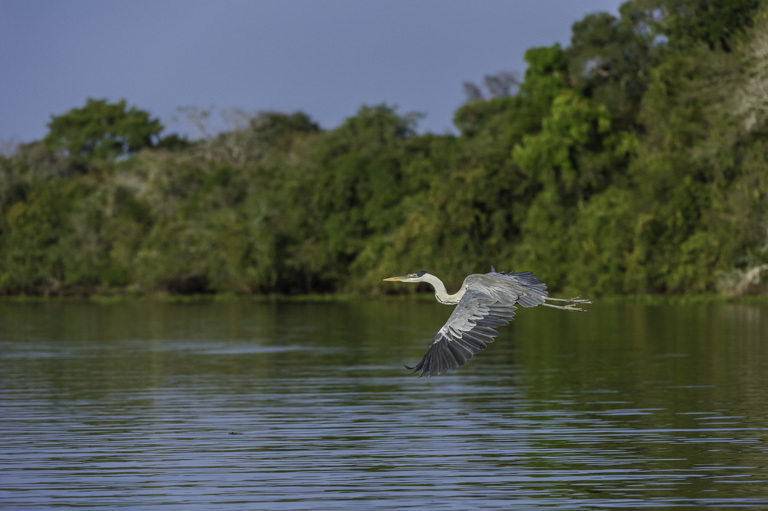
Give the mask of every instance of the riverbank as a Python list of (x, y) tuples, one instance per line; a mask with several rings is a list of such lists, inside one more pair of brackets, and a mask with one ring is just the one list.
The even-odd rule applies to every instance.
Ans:
[[(347, 293), (316, 293), (289, 295), (285, 294), (235, 294), (231, 293), (205, 294), (172, 294), (166, 293), (144, 294), (128, 294), (54, 295), (47, 296), (33, 295), (16, 295), (0, 296), (0, 303), (57, 302), (88, 302), (109, 304), (133, 301), (155, 301), (161, 303), (224, 302), (233, 301), (250, 301), (259, 303), (274, 302), (348, 302), (360, 300), (373, 301), (434, 301), (432, 292), (409, 292), (407, 293), (377, 294)], [(673, 305), (707, 303), (768, 303), (768, 294), (746, 295), (737, 297), (714, 294), (678, 294), (662, 295), (646, 294), (644, 295), (615, 295), (588, 297), (595, 303), (632, 303), (650, 305)], [(561, 296), (556, 293), (552, 296)]]

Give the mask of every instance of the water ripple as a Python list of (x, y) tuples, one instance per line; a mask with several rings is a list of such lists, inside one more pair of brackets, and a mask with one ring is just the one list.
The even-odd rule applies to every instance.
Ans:
[[(573, 350), (572, 356), (538, 354), (529, 364), (524, 356), (538, 351), (540, 344), (517, 345), (505, 361), (465, 367), (463, 372), (436, 379), (415, 379), (387, 362), (388, 352), (375, 337), (343, 344), (328, 338), (283, 344), (265, 334), (219, 338), (203, 329), (197, 337), (160, 339), (137, 336), (83, 342), (75, 336), (55, 341), (0, 338), (0, 437), (2, 441), (0, 507), (11, 509), (81, 508), (198, 510), (235, 509), (518, 509), (767, 508), (768, 415), (758, 400), (762, 373), (736, 387), (694, 369), (681, 378), (682, 364), (710, 364), (709, 359), (691, 347), (690, 356), (647, 355), (610, 350), (611, 359), (596, 364), (580, 352), (599, 353), (600, 342)], [(743, 366), (724, 366), (719, 371), (731, 376)], [(673, 353), (682, 353), (688, 345), (678, 345)]]

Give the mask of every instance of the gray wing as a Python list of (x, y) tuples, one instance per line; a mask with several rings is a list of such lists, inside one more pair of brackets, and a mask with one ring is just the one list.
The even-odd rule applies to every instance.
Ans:
[(530, 271), (518, 272), (497, 272), (492, 268), (491, 272), (479, 277), (485, 279), (487, 285), (499, 290), (503, 289), (508, 293), (510, 292), (517, 295), (516, 302), (524, 307), (534, 307), (544, 303), (544, 298), (548, 296), (547, 288), (546, 284)]
[(498, 334), (493, 328), (506, 325), (513, 320), (515, 313), (515, 299), (501, 301), (487, 292), (470, 288), (464, 295), (445, 324), (436, 335), (427, 352), (417, 365), (408, 368), (423, 375), (434, 376), (463, 365), (476, 353), (484, 349)]

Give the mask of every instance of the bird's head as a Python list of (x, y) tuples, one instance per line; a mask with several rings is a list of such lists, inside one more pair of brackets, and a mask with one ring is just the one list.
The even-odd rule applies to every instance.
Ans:
[(392, 281), (403, 282), (416, 283), (425, 281), (424, 277), (427, 275), (431, 275), (427, 272), (422, 270), (417, 272), (411, 273), (405, 275), (392, 277), (384, 279), (384, 281)]

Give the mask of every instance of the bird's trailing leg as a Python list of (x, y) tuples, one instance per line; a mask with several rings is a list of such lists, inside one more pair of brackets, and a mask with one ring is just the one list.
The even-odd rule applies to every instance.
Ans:
[(577, 296), (577, 297), (566, 299), (550, 297), (543, 298), (547, 301), (565, 302), (567, 305), (556, 305), (544, 302), (542, 305), (563, 310), (572, 311), (587, 311), (584, 309), (578, 306), (593, 303), (588, 299), (582, 299)]

